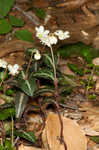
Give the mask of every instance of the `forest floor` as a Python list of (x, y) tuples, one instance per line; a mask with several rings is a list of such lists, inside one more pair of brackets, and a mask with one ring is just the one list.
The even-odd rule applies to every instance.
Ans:
[[(69, 83), (63, 88), (62, 95), (59, 101), (59, 109), (50, 101), (41, 105), (40, 101), (40, 97), (32, 98), (34, 97), (29, 97), (26, 107), (27, 108), (24, 112), (22, 119), (16, 120), (14, 117), (14, 129), (21, 130), (26, 132), (33, 132), (36, 137), (36, 142), (33, 143), (23, 138), (18, 135), (14, 138), (13, 137), (15, 147), (19, 150), (66, 150), (65, 143), (67, 146), (67, 150), (99, 150), (99, 51), (96, 50), (97, 56), (92, 57), (93, 53), (89, 50), (94, 48), (81, 43), (74, 44), (68, 44), (64, 46), (60, 47), (56, 50), (55, 49), (55, 54), (61, 54), (58, 63), (58, 67), (59, 71), (66, 75), (68, 77), (70, 77)], [(4, 35), (0, 35), (0, 58), (5, 60), (12, 65), (17, 64), (21, 67), (26, 61), (24, 52), (29, 48), (36, 46), (40, 51), (42, 56), (42, 54), (49, 49), (41, 45), (39, 45), (37, 40), (35, 36), (35, 27), (39, 25), (43, 22), (42, 16), (39, 16), (42, 11), (41, 10), (37, 12), (36, 8), (31, 8), (29, 4), (29, 6), (22, 2), (17, 5), (21, 10), (21, 11), (15, 8), (13, 8), (9, 14), (17, 17), (23, 19), (25, 23), (23, 27), (14, 27), (10, 33)], [(32, 32), (32, 38), (33, 36), (34, 43), (21, 40), (16, 38), (13, 33), (21, 29), (26, 29)], [(6, 103), (2, 97), (2, 94), (5, 94), (5, 90), (11, 86), (7, 85), (3, 92), (1, 90), (0, 97), (0, 109)], [(52, 96), (50, 92), (46, 92), (40, 96), (50, 100)], [(6, 120), (0, 121), (0, 126), (10, 121)], [(35, 11), (41, 20), (40, 24), (35, 15)], [(61, 132), (62, 130), (64, 139), (61, 139)], [(34, 20), (29, 19), (29, 16), (33, 16)], [(40, 3), (39, 7), (45, 4)], [(38, 3), (34, 5), (33, 6), (37, 7)], [(30, 9), (26, 14), (23, 13)], [(39, 87), (43, 88), (40, 84)], [(63, 130), (61, 129), (63, 125)], [(85, 51), (82, 50), (85, 48)], [(46, 2), (45, 6), (47, 6)], [(83, 51), (82, 53), (79, 51)]]

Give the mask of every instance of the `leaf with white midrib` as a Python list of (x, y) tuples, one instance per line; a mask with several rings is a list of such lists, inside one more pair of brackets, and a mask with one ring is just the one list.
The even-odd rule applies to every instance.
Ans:
[(25, 79), (26, 75), (24, 71), (21, 71), (21, 75), (20, 73), (18, 80), (19, 86), (22, 91), (29, 96), (33, 96), (36, 86), (36, 82), (35, 78), (31, 77), (32, 78), (28, 77), (29, 78)]
[(17, 114), (16, 113), (16, 117), (17, 119), (20, 115), (20, 112), (22, 104), (23, 99), (24, 97), (24, 93), (22, 93), (20, 97), (20, 101)]
[[(30, 132), (30, 134), (27, 132), (23, 131), (24, 136), (30, 140), (28, 141), (35, 142), (34, 136), (32, 132)], [(31, 134), (32, 134), (32, 135), (31, 136)]]
[(16, 118), (20, 118), (21, 117), (23, 112), (28, 100), (28, 96), (21, 92), (18, 92), (16, 95), (15, 104), (16, 114)]
[(53, 72), (50, 71), (45, 69), (46, 70), (41, 69), (43, 70), (40, 70), (37, 72), (33, 74), (33, 76), (38, 77), (49, 79), (52, 79), (54, 82), (54, 76)]
[(46, 54), (43, 54), (43, 56), (45, 56), (49, 61), (53, 68), (54, 68), (54, 65), (51, 58)]
[[(32, 92), (32, 90), (30, 86), (30, 84), (28, 80), (25, 80), (25, 82), (27, 85), (28, 89)], [(23, 79), (25, 79), (25, 75), (23, 71), (22, 72)]]

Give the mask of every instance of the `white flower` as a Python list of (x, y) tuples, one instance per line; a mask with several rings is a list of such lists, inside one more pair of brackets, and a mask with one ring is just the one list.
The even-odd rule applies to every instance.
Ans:
[(37, 36), (40, 40), (42, 44), (48, 45), (49, 43), (48, 37), (49, 31), (50, 30), (44, 30), (44, 27), (42, 26), (34, 28), (36, 29), (36, 38)]
[(8, 69), (10, 74), (14, 76), (15, 75), (19, 73), (18, 69), (19, 71), (19, 65), (17, 64), (13, 65), (12, 67), (12, 65), (8, 65)]
[[(45, 30), (44, 27), (45, 26), (42, 26), (34, 28), (36, 29), (36, 36), (40, 39), (41, 43), (47, 45), (49, 47), (54, 44), (57, 44), (58, 40), (59, 39), (59, 40), (63, 40), (69, 38), (70, 36), (70, 35), (69, 31), (65, 31), (65, 32), (62, 30), (55, 30), (57, 31), (51, 34), (50, 35), (50, 31), (49, 30)], [(58, 39), (57, 38), (58, 36)]]
[(42, 44), (44, 44), (48, 46), (49, 47), (52, 45), (57, 43), (57, 38), (55, 36), (51, 36), (49, 35), (47, 36), (42, 38), (41, 40)]
[(47, 36), (49, 34), (49, 30), (44, 30), (44, 27), (42, 26), (38, 27), (35, 28), (37, 33), (36, 32), (36, 37), (38, 37), (41, 41), (42, 38)]
[(34, 59), (36, 60), (40, 60), (41, 58), (41, 54), (38, 52), (34, 54)]
[(49, 32), (49, 30), (44, 30), (44, 27), (42, 26), (34, 28), (36, 29), (36, 37), (38, 37), (40, 39), (41, 43), (48, 46), (49, 47), (52, 45), (57, 43), (57, 38), (56, 37), (52, 35), (50, 37)]
[(48, 46), (49, 47), (50, 47), (49, 38), (49, 36), (46, 36), (41, 39), (40, 40), (41, 43)]
[(5, 68), (6, 68), (8, 63), (2, 59), (0, 59), (0, 67)]
[(53, 33), (58, 36), (59, 40), (63, 40), (69, 38), (70, 36), (69, 31), (62, 32), (64, 31), (61, 30), (55, 30), (57, 31)]
[(56, 44), (58, 40), (57, 39), (56, 37), (52, 35), (53, 36), (49, 36), (49, 41), (50, 45)]

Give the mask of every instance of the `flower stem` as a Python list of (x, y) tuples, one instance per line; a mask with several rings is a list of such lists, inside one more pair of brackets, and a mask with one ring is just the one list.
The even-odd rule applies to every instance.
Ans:
[(12, 127), (12, 133), (11, 134), (12, 146), (13, 148), (13, 146), (14, 140), (13, 142), (14, 138), (14, 121), (12, 116), (11, 115)]
[(30, 67), (30, 65), (32, 61), (33, 53), (35, 52), (32, 52), (30, 59), (30, 60), (27, 67), (26, 72), (25, 80), (27, 80), (28, 76), (28, 72)]
[(53, 65), (54, 77), (56, 81), (56, 69), (54, 56), (52, 46), (50, 44), (50, 48), (52, 59)]
[(60, 143), (63, 143), (64, 146), (64, 150), (67, 150), (67, 146), (64, 140), (63, 129), (63, 122), (61, 117), (60, 112), (59, 100), (60, 98), (58, 90), (58, 82), (56, 74), (56, 69), (54, 56), (52, 47), (50, 44), (50, 48), (52, 59), (53, 65), (54, 77), (54, 81), (55, 91), (56, 105), (57, 110), (60, 123), (61, 127), (60, 134)]

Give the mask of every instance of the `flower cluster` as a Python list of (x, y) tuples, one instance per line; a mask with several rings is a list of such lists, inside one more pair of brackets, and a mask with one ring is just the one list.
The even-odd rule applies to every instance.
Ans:
[(40, 39), (41, 43), (47, 45), (49, 47), (54, 44), (57, 44), (58, 40), (59, 38), (59, 40), (63, 40), (69, 38), (70, 36), (69, 32), (67, 31), (63, 32), (62, 30), (57, 30), (53, 33), (49, 33), (51, 32), (48, 30), (44, 30), (44, 27), (42, 26), (34, 28), (36, 29), (36, 37), (38, 37)]
[(64, 31), (60, 30), (57, 30), (55, 33), (55, 35), (57, 35), (59, 39), (59, 40), (63, 40), (69, 38), (70, 37), (69, 32), (69, 31), (62, 32)]
[(7, 68), (9, 72), (9, 74), (13, 75), (14, 76), (19, 73), (19, 66), (20, 65), (16, 64), (12, 66), (11, 64), (8, 64), (5, 60), (1, 59), (0, 60), (0, 67), (6, 69)]

